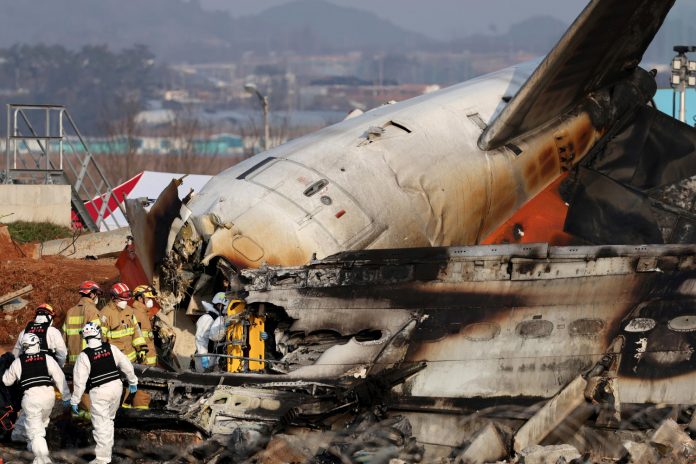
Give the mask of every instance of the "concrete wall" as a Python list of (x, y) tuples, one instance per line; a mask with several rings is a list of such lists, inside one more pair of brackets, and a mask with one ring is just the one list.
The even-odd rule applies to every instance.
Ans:
[(48, 222), (67, 227), (71, 227), (71, 191), (70, 186), (64, 185), (0, 185), (0, 222), (7, 223), (18, 221), (41, 222)]

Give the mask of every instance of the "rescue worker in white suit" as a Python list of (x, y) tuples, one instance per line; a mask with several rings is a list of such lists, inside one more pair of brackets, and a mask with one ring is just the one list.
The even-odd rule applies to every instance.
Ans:
[[(215, 321), (221, 316), (227, 306), (228, 302), (224, 292), (218, 292), (214, 296), (211, 302), (203, 302), (206, 313), (200, 316), (196, 323), (195, 343), (196, 347), (196, 354), (207, 354), (214, 350), (214, 343), (221, 340), (214, 334), (211, 335), (211, 329), (214, 325)], [(217, 357), (200, 356), (195, 358), (195, 367), (197, 372), (204, 372), (217, 363)], [(225, 329), (224, 324), (221, 328), (224, 340)], [(218, 325), (218, 331), (221, 326)]]
[(50, 354), (58, 363), (61, 368), (65, 365), (67, 354), (67, 348), (60, 330), (51, 325), (55, 316), (55, 311), (51, 305), (45, 303), (38, 306), (35, 310), (35, 318), (27, 324), (26, 328), (20, 332), (15, 346), (12, 351), (15, 357), (19, 356), (21, 349), (21, 341), (24, 334), (29, 333), (33, 333), (39, 337), (40, 342), (41, 352)]
[(80, 354), (76, 360), (73, 372), (73, 392), (70, 402), (73, 413), (78, 413), (78, 405), (83, 394), (87, 390), (89, 394), (91, 405), (90, 409), (93, 428), (93, 434), (96, 444), (95, 452), (96, 458), (91, 464), (105, 464), (111, 462), (114, 439), (114, 419), (121, 402), (123, 391), (123, 385), (120, 376), (120, 371), (125, 375), (129, 384), (129, 391), (134, 394), (137, 390), (138, 379), (135, 375), (133, 366), (125, 354), (116, 347), (101, 340), (102, 331), (98, 325), (88, 322), (82, 330), (82, 336), (87, 346)]
[(22, 410), (11, 436), (13, 441), (26, 441), (28, 450), (34, 454), (33, 464), (43, 464), (51, 462), (46, 439), (46, 430), (55, 401), (54, 384), (62, 395), (63, 402), (67, 406), (71, 394), (63, 372), (56, 361), (52, 357), (41, 351), (40, 340), (36, 334), (26, 333), (21, 340), (22, 354), (14, 361), (2, 376), (3, 383), (8, 386), (18, 382), (23, 394), (21, 404)]

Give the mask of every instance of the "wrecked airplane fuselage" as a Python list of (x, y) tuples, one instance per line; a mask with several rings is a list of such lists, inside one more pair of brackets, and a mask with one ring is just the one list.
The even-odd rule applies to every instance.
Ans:
[[(262, 153), (215, 176), (202, 190), (182, 203), (172, 185), (147, 214), (138, 199), (126, 202), (137, 253), (146, 275), (162, 294), (162, 318), (173, 330), (174, 369), (187, 369), (186, 356), (193, 352), (193, 324), (185, 317), (174, 318), (178, 310), (197, 315), (202, 301), (221, 289), (238, 287), (238, 271), (263, 266), (296, 266), (347, 250), (477, 245), (562, 174), (572, 172), (575, 215), (566, 221), (590, 240), (597, 237), (595, 223), (621, 237), (601, 221), (621, 216), (596, 214), (597, 197), (609, 187), (623, 191), (622, 202), (637, 208), (629, 216), (646, 220), (633, 229), (630, 243), (638, 243), (644, 237), (691, 243), (695, 237), (684, 232), (696, 218), (686, 211), (652, 212), (653, 199), (639, 190), (654, 191), (696, 174), (696, 133), (685, 125), (669, 128), (679, 142), (658, 152), (649, 143), (636, 155), (620, 136), (635, 127), (647, 133), (664, 132), (667, 126), (648, 105), (656, 89), (654, 74), (637, 67), (643, 53), (673, 4), (673, 0), (592, 1), (556, 46), (539, 65), (521, 65), (407, 101), (384, 106)], [(639, 164), (655, 175), (635, 186), (623, 162)], [(606, 176), (602, 168), (620, 167)]]
[(286, 427), (324, 427), (340, 414), (378, 406), (383, 412), (407, 417), (419, 442), (451, 450), (462, 446), (463, 438), (441, 430), (461, 415), (495, 405), (527, 405), (552, 398), (582, 375), (586, 377), (571, 405), (604, 403), (610, 390), (611, 405), (618, 415), (632, 404), (696, 404), (692, 333), (696, 332), (696, 247), (687, 245), (578, 247), (549, 247), (545, 245), (503, 245), (454, 248), (382, 250), (343, 253), (299, 267), (266, 267), (242, 272), (248, 310), (264, 316), (271, 339), (266, 343), (267, 365), (264, 373), (211, 374), (143, 372), (142, 381), (160, 407), (210, 433), (232, 434), (237, 428), (264, 437)]
[(637, 67), (643, 53), (672, 5), (672, 0), (593, 0), (539, 67), (522, 65), (408, 101), (384, 106), (251, 158), (213, 178), (201, 192), (181, 202), (173, 183), (147, 214), (138, 200), (128, 200), (128, 214), (140, 263), (161, 294), (160, 333), (165, 357), (176, 371), (187, 371), (194, 350), (192, 316), (199, 313), (202, 301), (223, 288), (245, 296), (244, 324), (234, 319), (240, 330), (228, 343), (239, 348), (260, 319), (268, 336), (260, 351), (232, 351), (237, 373), (209, 374), (144, 372), (143, 384), (153, 390), (155, 404), (207, 432), (230, 434), (239, 429), (260, 437), (287, 426), (330, 428), (330, 418), (374, 409), (406, 415), (419, 441), (448, 451), (463, 446), (457, 415), (496, 404), (528, 404), (553, 398), (547, 409), (541, 408), (514, 442), (515, 449), (542, 441), (563, 418), (547, 417), (549, 408), (570, 415), (583, 406), (609, 405), (601, 426), (620, 420), (624, 405), (651, 403), (694, 404), (692, 356), (694, 246), (643, 246), (553, 247), (532, 244), (452, 248), (436, 247), (479, 244), (517, 210), (565, 172), (571, 182), (567, 224), (581, 241), (600, 243), (607, 237), (615, 243), (693, 243), (696, 215), (655, 195), (696, 174), (695, 129), (668, 120), (648, 104), (655, 91), (654, 74)]

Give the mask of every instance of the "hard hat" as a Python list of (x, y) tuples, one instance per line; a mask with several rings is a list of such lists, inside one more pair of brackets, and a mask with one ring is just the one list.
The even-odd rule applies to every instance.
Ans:
[(22, 347), (25, 351), (29, 348), (33, 346), (38, 345), (40, 344), (40, 340), (38, 336), (36, 334), (32, 333), (25, 333), (22, 337), (21, 342), (20, 342)]
[(218, 304), (222, 304), (227, 307), (228, 301), (224, 292), (219, 292), (214, 295), (214, 296), (212, 300), (212, 304), (214, 305)]
[(101, 330), (100, 326), (92, 322), (88, 322), (83, 326), (81, 333), (83, 339), (96, 338), (101, 338)]
[(56, 316), (55, 315), (55, 311), (52, 306), (46, 303), (39, 305), (35, 310), (35, 314), (38, 315), (46, 315), (52, 317)]
[(134, 289), (133, 294), (134, 299), (141, 296), (148, 298), (156, 298), (157, 293), (154, 288), (148, 285), (139, 285)]
[(79, 289), (79, 293), (85, 295), (89, 295), (92, 291), (101, 292), (101, 289), (97, 283), (93, 281), (85, 281), (80, 285)]
[(110, 292), (112, 299), (117, 300), (128, 300), (131, 298), (131, 294), (130, 290), (126, 284), (122, 283), (115, 283), (111, 288)]

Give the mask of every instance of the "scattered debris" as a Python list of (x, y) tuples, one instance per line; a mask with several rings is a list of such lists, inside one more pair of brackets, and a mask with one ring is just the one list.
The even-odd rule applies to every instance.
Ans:
[(486, 462), (494, 462), (504, 458), (510, 453), (501, 434), (493, 424), (489, 423), (478, 433), (466, 450), (457, 457), (454, 464), (482, 464)]
[(4, 306), (9, 303), (18, 298), (32, 291), (34, 286), (28, 285), (20, 289), (9, 293), (4, 295), (0, 296), (0, 307)]
[(549, 401), (526, 423), (519, 429), (514, 438), (514, 450), (518, 452), (540, 443), (545, 438), (556, 430), (563, 420), (571, 414), (580, 406), (586, 402), (584, 393), (587, 386), (587, 382), (582, 376), (578, 376), (571, 382), (559, 393)]
[(669, 462), (692, 463), (696, 457), (696, 444), (682, 428), (673, 419), (666, 419), (655, 432), (651, 438), (650, 443), (658, 452), (662, 458), (667, 458)]
[(565, 444), (560, 445), (548, 446), (535, 445), (527, 448), (519, 453), (521, 459), (520, 462), (526, 464), (550, 464), (569, 463), (576, 459), (580, 459), (581, 455), (575, 447)]
[(310, 461), (317, 451), (312, 449), (305, 438), (292, 435), (282, 434), (274, 435), (265, 449), (257, 454), (254, 460), (260, 464), (272, 464), (301, 463)]
[(623, 446), (628, 453), (630, 459), (628, 462), (632, 464), (656, 464), (659, 460), (659, 455), (656, 449), (648, 444), (644, 443), (640, 443), (628, 440), (623, 443)]
[(18, 297), (3, 305), (2, 306), (2, 311), (5, 313), (12, 313), (22, 309), (28, 305), (28, 301), (23, 298)]

